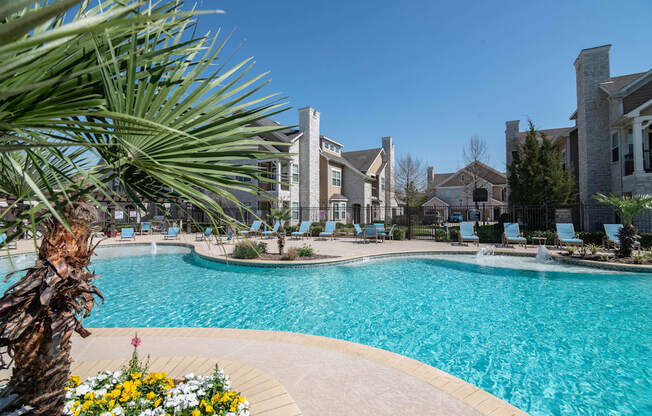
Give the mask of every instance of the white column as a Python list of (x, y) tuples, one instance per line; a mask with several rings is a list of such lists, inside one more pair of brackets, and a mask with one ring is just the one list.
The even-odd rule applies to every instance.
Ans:
[(644, 173), (643, 154), (642, 121), (638, 118), (634, 118), (633, 131), (633, 146), (634, 168), (634, 173), (638, 173), (640, 174)]

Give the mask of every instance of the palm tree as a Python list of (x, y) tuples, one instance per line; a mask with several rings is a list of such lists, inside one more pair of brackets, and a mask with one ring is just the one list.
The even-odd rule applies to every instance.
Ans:
[(95, 246), (90, 233), (101, 199), (113, 205), (124, 196), (144, 209), (144, 201), (190, 203), (207, 213), (213, 222), (233, 222), (216, 200), (227, 200), (238, 206), (233, 190), (257, 192), (256, 186), (236, 180), (236, 175), (266, 182), (257, 167), (243, 162), (270, 157), (268, 153), (259, 151), (260, 135), (285, 128), (281, 126), (259, 127), (254, 122), (286, 109), (273, 95), (263, 96), (258, 92), (267, 82), (264, 74), (246, 78), (253, 64), (249, 59), (229, 67), (215, 62), (226, 41), (217, 36), (194, 36), (195, 12), (183, 12), (176, 1), (144, 7), (145, 1), (119, 2), (105, 1), (92, 8), (84, 1), (72, 16), (64, 14), (80, 0), (37, 1), (23, 0), (0, 6), (0, 149), (4, 171), (12, 173), (0, 182), (0, 192), (10, 195), (16, 203), (28, 200), (39, 201), (12, 218), (4, 215), (0, 229), (14, 239), (27, 227), (41, 226), (43, 234), (36, 263), (0, 298), (0, 347), (6, 350), (14, 366), (10, 382), (1, 395), (14, 397), (12, 408), (27, 406), (37, 415), (61, 415), (65, 388), (70, 370), (70, 341), (73, 331), (89, 336), (82, 323), (102, 296), (91, 281), (98, 277), (88, 269)]
[(641, 212), (646, 209), (652, 209), (652, 196), (647, 195), (627, 196), (617, 196), (613, 194), (606, 195), (598, 193), (592, 197), (600, 202), (614, 207), (620, 214), (624, 224), (618, 235), (620, 242), (620, 246), (618, 253), (618, 257), (630, 257), (634, 246), (638, 238), (636, 229), (633, 224), (634, 218)]
[(288, 208), (278, 208), (271, 211), (271, 215), (272, 220), (279, 221), (279, 228), (277, 232), (277, 240), (279, 252), (279, 255), (282, 255), (285, 244), (285, 231), (284, 224), (291, 219), (291, 210)]

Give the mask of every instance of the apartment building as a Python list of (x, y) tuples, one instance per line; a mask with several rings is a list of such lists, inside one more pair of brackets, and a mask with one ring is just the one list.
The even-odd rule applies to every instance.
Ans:
[[(258, 186), (261, 190), (258, 195), (238, 191), (235, 196), (253, 211), (258, 217), (265, 218), (273, 208), (281, 207), (291, 208), (293, 224), (303, 220), (318, 221), (335, 220), (333, 221), (363, 223), (383, 220), (397, 211), (398, 204), (395, 198), (394, 166), (395, 160), (395, 146), (391, 137), (383, 137), (379, 148), (350, 151), (345, 151), (344, 143), (321, 134), (320, 127), (320, 113), (312, 107), (299, 108), (299, 127), (286, 129), (278, 132), (262, 135), (263, 142), (261, 149), (279, 155), (268, 160), (258, 161), (258, 165), (265, 172), (265, 176), (279, 183), (259, 182)], [(274, 121), (266, 119), (257, 122), (261, 125), (279, 125)]]
[(505, 174), (481, 162), (473, 162), (455, 172), (437, 173), (434, 166), (427, 167), (427, 177), (426, 196), (428, 200), (422, 205), (425, 209), (424, 214), (429, 215), (439, 214), (443, 220), (456, 214), (462, 216), (465, 220), (469, 218), (469, 210), (476, 210), (476, 205), (473, 199), (473, 192), (477, 189), (486, 189), (487, 201), (477, 205), (483, 220), (497, 220), (506, 207), (506, 189), (507, 183)]
[[(596, 204), (592, 197), (596, 192), (630, 195), (652, 192), (652, 69), (645, 72), (615, 76), (611, 76), (609, 53), (611, 44), (582, 50), (575, 61), (577, 107), (570, 117), (575, 126), (540, 131), (553, 139), (562, 150), (563, 162), (568, 169), (572, 169), (577, 182), (578, 200), (583, 205)], [(506, 161), (509, 168), (517, 145), (521, 143), (525, 134), (519, 131), (519, 121), (506, 121)], [(600, 223), (614, 221), (612, 212), (605, 210), (582, 216), (583, 226), (590, 229), (599, 228)]]

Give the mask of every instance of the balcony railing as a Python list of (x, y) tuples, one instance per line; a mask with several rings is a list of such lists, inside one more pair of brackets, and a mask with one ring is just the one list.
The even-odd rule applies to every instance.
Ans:
[[(634, 171), (634, 164), (633, 153), (628, 154), (624, 155), (624, 162), (625, 176), (631, 175)], [(652, 153), (649, 149), (643, 151), (643, 168), (647, 173), (652, 172)]]

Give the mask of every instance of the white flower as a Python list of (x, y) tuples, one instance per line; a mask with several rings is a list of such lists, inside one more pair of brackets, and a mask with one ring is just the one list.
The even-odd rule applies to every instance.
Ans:
[(90, 386), (85, 383), (83, 383), (76, 387), (74, 393), (77, 396), (82, 396), (91, 391), (91, 390)]
[(122, 407), (118, 406), (112, 410), (113, 415), (116, 416), (120, 416), (124, 414)]

